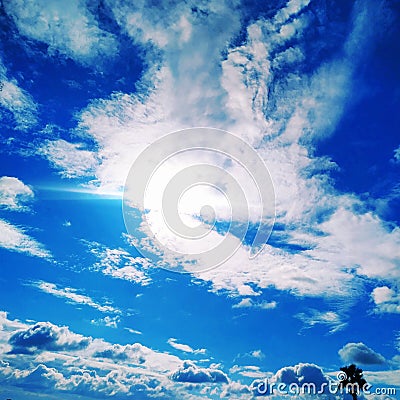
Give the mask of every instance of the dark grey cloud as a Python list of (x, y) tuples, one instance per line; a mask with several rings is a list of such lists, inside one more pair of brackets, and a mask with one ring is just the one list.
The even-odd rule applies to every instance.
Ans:
[(212, 382), (216, 383), (219, 382), (228, 383), (228, 379), (227, 375), (223, 372), (219, 370), (208, 368), (202, 368), (198, 367), (190, 361), (184, 361), (182, 367), (170, 375), (171, 380), (179, 382), (184, 382), (199, 383)]
[(105, 358), (110, 359), (116, 361), (125, 361), (129, 360), (129, 362), (137, 364), (142, 364), (146, 361), (144, 348), (140, 343), (136, 343), (131, 345), (129, 344), (125, 345), (115, 344), (108, 347), (102, 350), (96, 351), (93, 355), (93, 357), (98, 358)]
[(298, 365), (285, 367), (277, 371), (275, 375), (275, 380), (289, 385), (292, 383), (296, 383), (300, 386), (305, 383), (315, 383), (315, 385), (322, 385), (322, 383), (327, 383), (328, 381), (321, 368), (315, 364), (303, 363), (299, 363)]
[(371, 365), (384, 364), (386, 360), (382, 355), (376, 352), (361, 342), (357, 343), (348, 343), (342, 348), (338, 352), (343, 361), (350, 363), (357, 363), (365, 365)]
[(9, 344), (13, 347), (10, 353), (19, 354), (31, 354), (37, 351), (44, 350), (51, 350), (55, 351), (60, 350), (77, 350), (82, 349), (88, 346), (92, 339), (72, 332), (65, 326), (61, 327), (54, 325), (49, 322), (39, 322), (34, 325), (26, 329), (17, 332), (12, 335), (9, 340)]

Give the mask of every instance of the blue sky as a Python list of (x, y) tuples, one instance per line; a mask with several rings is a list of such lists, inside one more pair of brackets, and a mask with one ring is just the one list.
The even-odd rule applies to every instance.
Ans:
[[(0, 278), (0, 398), (89, 399), (95, 398), (142, 399), (248, 399), (256, 397), (250, 386), (256, 378), (278, 383), (333, 381), (340, 367), (356, 362), (373, 388), (397, 388), (397, 399), (400, 392), (400, 132), (400, 8), (397, 1), (369, 0), (300, 0), (255, 2), (241, 0), (173, 1), (88, 1), (3, 0), (0, 9), (0, 261), (2, 272)], [(250, 215), (251, 228), (235, 253), (219, 267), (204, 271), (201, 257), (195, 260), (196, 270), (173, 272), (179, 266), (185, 268), (185, 253), (179, 260), (161, 251), (138, 219), (133, 232), (124, 225), (123, 192), (130, 169), (141, 152), (168, 133), (192, 127), (209, 127), (231, 132), (248, 144), (265, 163), (273, 183), (275, 222), (270, 236), (259, 256), (249, 259), (250, 242), (258, 225)], [(235, 162), (226, 160), (222, 167), (241, 182), (252, 212), (260, 206)], [(197, 205), (219, 197), (200, 188), (183, 206), (190, 221), (198, 217)], [(231, 234), (225, 208), (216, 203), (220, 218), (210, 234), (213, 242)], [(191, 153), (178, 160), (175, 168), (183, 162), (221, 162), (219, 158)], [(162, 229), (156, 202), (151, 198), (147, 208), (153, 229)], [(246, 220), (240, 213), (233, 224), (238, 230)], [(236, 153), (229, 141), (223, 143), (227, 155)], [(324, 393), (320, 398), (341, 400), (346, 397)], [(251, 169), (254, 159), (242, 159)], [(291, 397), (271, 394), (272, 400)], [(384, 399), (375, 393), (364, 398)]]

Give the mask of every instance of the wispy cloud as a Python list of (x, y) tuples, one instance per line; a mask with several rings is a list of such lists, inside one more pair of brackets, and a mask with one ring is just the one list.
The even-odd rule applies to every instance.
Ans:
[[(37, 122), (37, 106), (31, 95), (21, 88), (15, 78), (7, 76), (9, 75), (0, 57), (0, 83), (1, 87), (0, 94), (0, 106), (12, 113), (15, 123), (15, 128), (18, 130), (25, 131), (34, 126)], [(2, 110), (0, 109), (0, 115), (2, 114)]]
[(117, 328), (121, 320), (121, 319), (118, 315), (112, 317), (107, 315), (107, 316), (104, 317), (99, 319), (94, 319), (90, 322), (95, 325), (110, 327), (113, 328)]
[(139, 257), (133, 257), (126, 251), (122, 249), (113, 249), (103, 246), (98, 243), (87, 243), (91, 253), (96, 256), (99, 260), (93, 267), (94, 270), (99, 271), (105, 275), (139, 284), (143, 286), (150, 284), (151, 279), (148, 273), (148, 270), (151, 264), (147, 259)]
[[(340, 193), (333, 188), (330, 172), (337, 166), (331, 159), (314, 155), (315, 141), (334, 132), (352, 96), (354, 72), (373, 44), (374, 34), (385, 28), (384, 8), (370, 2), (356, 2), (351, 23), (346, 28), (347, 35), (328, 58), (319, 59), (311, 69), (305, 68), (304, 61), (310, 56), (307, 44), (310, 25), (310, 8), (319, 6), (314, 2), (292, 0), (270, 17), (253, 20), (245, 29), (242, 42), (236, 46), (231, 44), (242, 28), (240, 8), (232, 12), (236, 6), (227, 1), (207, 3), (201, 10), (187, 3), (148, 8), (145, 2), (130, 6), (120, 1), (108, 5), (121, 29), (143, 48), (147, 67), (136, 93), (115, 93), (108, 98), (94, 101), (77, 115), (79, 132), (95, 143), (96, 153), (68, 142), (47, 142), (42, 150), (64, 177), (94, 175), (90, 184), (105, 192), (121, 191), (130, 167), (137, 156), (147, 145), (167, 132), (189, 126), (215, 126), (235, 132), (257, 149), (268, 165), (275, 187), (277, 223), (285, 229), (279, 243), (270, 244), (256, 260), (248, 260), (246, 247), (242, 246), (229, 263), (229, 275), (223, 269), (201, 274), (197, 278), (210, 281), (215, 290), (225, 289), (245, 297), (271, 285), (281, 290), (288, 290), (298, 295), (348, 297), (348, 293), (354, 294), (361, 284), (359, 274), (374, 279), (399, 278), (397, 264), (400, 246), (400, 231), (391, 228), (374, 213), (365, 211), (362, 201), (352, 194)], [(146, 282), (146, 274), (132, 262), (123, 268), (104, 259), (97, 264), (103, 273), (136, 282)], [(314, 46), (318, 54), (326, 52), (323, 36)], [(293, 252), (287, 250), (287, 245), (301, 246), (304, 250)], [(220, 239), (217, 232), (212, 232), (213, 241)]]
[(44, 292), (60, 298), (64, 298), (69, 302), (74, 304), (85, 305), (93, 308), (99, 311), (104, 313), (121, 314), (120, 310), (110, 305), (105, 304), (101, 304), (95, 301), (89, 296), (78, 293), (78, 290), (70, 287), (60, 287), (55, 284), (47, 282), (41, 281), (34, 282), (30, 282), (29, 285)]
[(70, 1), (67, 5), (54, 1), (47, 1), (41, 0), (27, 3), (19, 1), (4, 1), (4, 9), (13, 20), (21, 35), (48, 44), (48, 54), (52, 55), (57, 52), (85, 64), (91, 64), (102, 61), (99, 56), (106, 56), (111, 57), (113, 53), (118, 47), (118, 43), (112, 34), (99, 28), (97, 20), (83, 3), (76, 0)]
[(315, 310), (310, 310), (306, 313), (301, 313), (296, 315), (297, 318), (301, 320), (305, 324), (305, 328), (309, 328), (313, 327), (317, 325), (326, 325), (329, 329), (329, 333), (334, 333), (339, 331), (343, 329), (347, 326), (347, 322), (343, 321), (342, 316), (335, 312), (331, 311), (322, 312)]
[(82, 144), (76, 144), (70, 143), (62, 139), (60, 139), (53, 141), (46, 141), (36, 152), (46, 158), (54, 167), (60, 171), (60, 175), (66, 178), (75, 178), (89, 176), (93, 176), (95, 168), (98, 164), (96, 157), (96, 153), (86, 150)]
[(43, 258), (47, 259), (51, 259), (51, 253), (41, 244), (31, 237), (26, 234), (24, 229), (13, 225), (6, 221), (0, 218), (0, 246), (11, 251), (17, 251), (15, 252), (25, 253), (29, 255)]
[(206, 351), (206, 349), (194, 349), (190, 346), (186, 344), (180, 343), (174, 338), (169, 338), (167, 342), (169, 345), (177, 350), (188, 353), (200, 354), (204, 354)]

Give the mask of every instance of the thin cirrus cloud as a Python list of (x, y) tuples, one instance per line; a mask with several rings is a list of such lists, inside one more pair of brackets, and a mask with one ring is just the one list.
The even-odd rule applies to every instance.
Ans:
[[(101, 304), (95, 301), (89, 296), (78, 293), (77, 289), (69, 287), (60, 287), (55, 284), (47, 282), (42, 281), (30, 282), (29, 285), (45, 293), (50, 294), (57, 297), (65, 299), (69, 302), (75, 304), (88, 306), (97, 310), (104, 313), (121, 314), (120, 310), (110, 305), (106, 304)], [(109, 321), (111, 324), (112, 320)]]
[(201, 354), (205, 354), (206, 353), (206, 349), (194, 349), (190, 346), (186, 344), (180, 343), (174, 338), (169, 338), (167, 342), (170, 346), (177, 350), (187, 353)]
[(28, 254), (28, 255), (42, 258), (51, 260), (52, 256), (51, 253), (40, 243), (25, 233), (25, 229), (15, 226), (8, 222), (0, 218), (0, 247), (12, 251)]
[[(0, 106), (3, 107), (11, 113), (14, 119), (15, 129), (19, 131), (26, 131), (34, 126), (37, 122), (37, 105), (31, 95), (19, 86), (17, 80), (14, 78), (9, 76), (6, 67), (4, 66), (0, 54), (0, 82), (1, 86), (0, 97)], [(3, 110), (0, 110), (0, 115), (3, 115)]]
[(317, 325), (322, 325), (328, 327), (331, 334), (339, 331), (345, 328), (348, 324), (347, 321), (342, 320), (342, 316), (335, 312), (331, 311), (321, 312), (317, 310), (309, 310), (309, 313), (300, 313), (295, 316), (305, 324), (305, 328), (311, 328)]

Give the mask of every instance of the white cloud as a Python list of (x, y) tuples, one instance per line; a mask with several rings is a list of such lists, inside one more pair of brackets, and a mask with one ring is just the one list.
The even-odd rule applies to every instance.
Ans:
[(73, 333), (66, 326), (60, 327), (48, 322), (39, 322), (34, 325), (22, 330), (17, 331), (9, 338), (9, 342), (12, 347), (12, 353), (17, 354), (21, 354), (32, 353), (36, 351), (49, 350), (57, 351), (60, 350), (77, 350), (85, 348), (90, 344), (92, 338), (87, 338), (81, 335)]
[(96, 157), (96, 153), (86, 150), (82, 144), (76, 144), (70, 143), (62, 139), (53, 141), (47, 140), (43, 146), (39, 148), (37, 152), (48, 160), (56, 169), (60, 170), (60, 175), (66, 178), (74, 178), (92, 176), (97, 165), (98, 165), (98, 161)]
[(363, 370), (363, 374), (368, 383), (377, 387), (385, 385), (386, 387), (390, 387), (396, 386), (398, 389), (400, 386), (400, 369), (395, 370), (375, 371), (371, 371)]
[(91, 253), (95, 255), (100, 261), (93, 266), (93, 269), (99, 271), (105, 275), (139, 284), (143, 286), (150, 284), (151, 280), (147, 272), (151, 264), (147, 259), (139, 257), (132, 257), (127, 251), (120, 249), (112, 249), (102, 246), (97, 243), (88, 243)]
[(312, 327), (316, 325), (325, 325), (329, 327), (329, 333), (334, 333), (343, 329), (347, 326), (347, 322), (343, 321), (341, 316), (337, 313), (332, 311), (321, 312), (316, 310), (311, 310), (307, 313), (301, 313), (296, 315), (297, 319), (298, 318), (306, 324), (306, 327)]
[(277, 307), (277, 303), (276, 301), (266, 302), (268, 301), (256, 302), (250, 298), (246, 297), (245, 297), (238, 303), (232, 306), (232, 308), (256, 308), (268, 310), (269, 309), (273, 309)]
[(90, 322), (95, 325), (110, 327), (113, 328), (117, 328), (121, 320), (119, 316), (117, 315), (112, 317), (107, 315), (107, 316), (104, 317), (99, 319), (95, 319)]
[(358, 343), (348, 343), (342, 348), (338, 352), (343, 361), (350, 363), (357, 363), (367, 365), (384, 364), (386, 361), (384, 357), (367, 346), (364, 343), (360, 342)]
[(394, 150), (394, 157), (395, 161), (399, 163), (400, 161), (400, 146)]
[[(122, 2), (109, 2), (109, 6), (122, 29), (145, 48), (148, 67), (137, 94), (115, 93), (107, 99), (95, 100), (79, 116), (78, 131), (88, 135), (96, 142), (96, 154), (63, 142), (47, 143), (51, 150), (42, 150), (65, 176), (94, 175), (92, 185), (102, 191), (121, 191), (130, 167), (137, 156), (147, 145), (164, 134), (188, 126), (216, 126), (235, 132), (257, 149), (267, 164), (275, 185), (277, 221), (285, 229), (283, 234), (275, 233), (279, 241), (274, 245), (270, 244), (258, 258), (249, 261), (245, 245), (225, 265), (208, 273), (199, 274), (198, 278), (210, 281), (216, 291), (224, 289), (246, 297), (272, 285), (281, 290), (288, 290), (298, 295), (338, 297), (349, 299), (348, 293), (355, 293), (362, 283), (358, 275), (374, 279), (399, 278), (400, 231), (389, 227), (373, 213), (363, 212), (363, 203), (354, 196), (338, 193), (332, 188), (329, 173), (336, 165), (327, 158), (315, 156), (313, 141), (331, 134), (342, 116), (351, 95), (354, 69), (370, 46), (372, 35), (364, 35), (364, 31), (373, 32), (383, 26), (379, 12), (374, 5), (360, 2), (356, 5), (353, 22), (342, 48), (310, 73), (301, 72), (304, 34), (308, 28), (307, 1), (291, 0), (273, 18), (254, 21), (247, 29), (247, 35), (241, 46), (228, 48), (228, 43), (240, 30), (240, 12), (233, 12), (230, 2), (211, 2), (204, 6), (203, 13), (194, 11), (191, 2), (154, 8), (143, 0), (130, 7)], [(138, 282), (146, 282), (145, 273), (133, 263), (126, 267), (102, 261), (97, 265), (105, 274)], [(305, 247), (300, 251), (291, 251), (290, 245)], [(282, 49), (290, 39), (290, 49), (282, 53)], [(291, 66), (290, 73), (284, 72), (287, 65)], [(213, 233), (213, 240), (220, 240), (219, 236)], [(71, 149), (71, 156), (65, 155)]]
[(177, 350), (188, 353), (201, 354), (205, 354), (206, 350), (207, 349), (194, 349), (188, 345), (186, 344), (179, 343), (176, 338), (169, 338), (167, 342), (169, 345)]
[(24, 230), (18, 227), (12, 225), (6, 221), (0, 218), (0, 246), (11, 251), (17, 251), (15, 252), (25, 253), (31, 256), (35, 256), (43, 258), (50, 259), (52, 254), (44, 248), (44, 246), (26, 234)]
[(180, 368), (171, 374), (171, 380), (178, 382), (201, 383), (209, 382), (214, 383), (223, 382), (228, 383), (228, 378), (225, 373), (219, 370), (211, 368), (200, 368), (190, 361), (186, 360)]
[(133, 334), (137, 334), (141, 335), (142, 333), (142, 332), (131, 328), (125, 327), (123, 328), (128, 331), (128, 332)]
[[(51, 295), (61, 298), (67, 299), (67, 301), (74, 304), (85, 305), (96, 309), (101, 312), (106, 313), (120, 314), (122, 312), (120, 310), (110, 305), (104, 305), (99, 303), (95, 301), (89, 296), (77, 293), (77, 289), (69, 287), (59, 287), (52, 283), (41, 281), (31, 282), (29, 285)], [(112, 318), (108, 321), (112, 323)]]
[[(171, 375), (183, 380), (185, 371), (181, 367), (187, 363), (194, 366), (197, 378), (201, 378), (204, 372), (209, 380), (200, 379), (206, 384), (193, 389), (200, 395), (200, 390), (212, 382), (219, 385), (228, 380), (223, 372), (214, 368), (197, 368), (189, 361), (184, 361), (173, 355), (155, 351), (138, 343), (124, 345), (107, 343), (102, 339), (93, 339), (73, 332), (67, 327), (60, 327), (49, 322), (38, 322), (32, 325), (24, 324), (16, 320), (9, 320), (6, 313), (2, 312), (0, 318), (1, 329), (0, 334), (0, 348), (3, 354), (0, 364), (0, 378), (3, 382), (6, 378), (8, 386), (31, 387), (43, 390), (57, 398), (69, 395), (79, 395), (102, 398), (110, 396), (116, 396), (121, 399), (135, 399), (139, 396), (146, 398), (175, 398), (191, 400), (197, 398), (187, 392), (186, 383), (175, 382), (168, 377)], [(10, 344), (13, 349), (9, 354)], [(19, 353), (17, 357), (11, 353)]]
[(12, 18), (21, 34), (29, 38), (43, 42), (48, 45), (48, 50), (51, 55), (58, 52), (85, 64), (99, 62), (99, 56), (112, 56), (118, 45), (113, 35), (100, 29), (95, 18), (87, 9), (85, 2), (78, 0), (73, 0), (65, 4), (52, 0), (48, 1), (44, 0), (19, 0), (15, 1), (6, 1), (4, 5), (7, 13)]
[(37, 123), (37, 106), (32, 97), (24, 90), (20, 88), (16, 79), (7, 77), (7, 71), (2, 62), (0, 57), (0, 82), (1, 86), (0, 95), (0, 106), (3, 107), (13, 114), (16, 129), (26, 131)]
[(395, 291), (387, 286), (381, 286), (383, 287), (378, 287), (373, 290), (371, 296), (376, 306), (375, 311), (385, 313), (400, 313), (400, 294)]
[(0, 179), (0, 207), (11, 210), (16, 211), (28, 211), (29, 207), (28, 204), (34, 199), (34, 194), (31, 188), (23, 183), (22, 181), (14, 177), (2, 176)]

